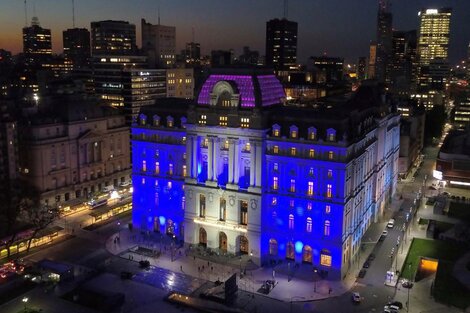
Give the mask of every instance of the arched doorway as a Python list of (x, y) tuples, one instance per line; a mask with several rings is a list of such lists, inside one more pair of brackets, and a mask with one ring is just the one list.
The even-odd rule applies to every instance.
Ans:
[(199, 231), (199, 245), (206, 247), (207, 247), (207, 234), (204, 228), (200, 228)]
[(288, 242), (286, 246), (286, 258), (292, 260), (296, 259), (295, 258), (295, 255), (294, 246), (293, 242)]
[(227, 236), (224, 232), (220, 232), (219, 235), (219, 249), (224, 252), (228, 251), (227, 250)]
[(278, 242), (274, 239), (273, 238), (269, 240), (269, 254), (273, 256), (277, 255), (278, 253)]
[(309, 245), (305, 245), (303, 248), (303, 252), (302, 261), (306, 263), (312, 263), (312, 249)]
[(241, 254), (248, 254), (249, 248), (249, 243), (248, 239), (244, 236), (240, 236), (239, 239), (239, 250)]
[(167, 220), (166, 229), (166, 233), (169, 235), (173, 235), (174, 233), (174, 227), (175, 229), (174, 222), (170, 219)]

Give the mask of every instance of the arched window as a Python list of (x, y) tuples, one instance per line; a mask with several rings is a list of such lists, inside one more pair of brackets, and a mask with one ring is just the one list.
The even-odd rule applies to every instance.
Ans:
[(330, 234), (330, 221), (328, 220), (326, 220), (324, 224), (324, 236), (329, 236)]
[(274, 239), (270, 239), (269, 242), (269, 254), (272, 255), (277, 255), (278, 253), (278, 244), (276, 240)]
[(199, 244), (203, 246), (207, 246), (207, 233), (204, 228), (200, 228), (199, 231)]
[(288, 242), (286, 246), (286, 258), (289, 259), (294, 260), (295, 258), (295, 253), (294, 246), (293, 242)]
[(305, 245), (303, 248), (302, 259), (302, 261), (308, 263), (312, 263), (312, 249), (309, 245)]
[(311, 231), (312, 233), (312, 220), (309, 216), (307, 219), (306, 227), (306, 231), (310, 233)]
[(244, 254), (248, 254), (249, 248), (249, 244), (248, 239), (244, 236), (240, 236), (239, 241), (239, 249), (240, 253)]
[(289, 221), (288, 223), (289, 229), (292, 229), (290, 230), (294, 229), (294, 216), (295, 215), (291, 214), (289, 216)]

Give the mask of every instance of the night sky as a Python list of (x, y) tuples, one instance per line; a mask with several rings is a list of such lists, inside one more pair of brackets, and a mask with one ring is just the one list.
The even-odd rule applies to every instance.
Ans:
[[(283, 0), (277, 0), (132, 0), (75, 0), (76, 26), (90, 28), (90, 22), (109, 19), (129, 21), (137, 26), (138, 45), (140, 45), (140, 19), (144, 18), (151, 23), (157, 23), (157, 9), (160, 5), (161, 24), (176, 26), (177, 34), (177, 51), (181, 50), (186, 42), (191, 41), (191, 28), (194, 27), (196, 41), (201, 43), (202, 53), (207, 54), (213, 49), (226, 49), (233, 48), (238, 54), (245, 45), (257, 50), (264, 56), (265, 32), (265, 22), (272, 18), (283, 16)], [(367, 56), (369, 41), (375, 39), (378, 0), (290, 0), (288, 18), (299, 23), (298, 50), (299, 62), (305, 62), (308, 56), (326, 53), (330, 56), (340, 56), (351, 62), (355, 62), (359, 56)], [(394, 20), (394, 29), (401, 30), (417, 29), (418, 25), (418, 9), (425, 7), (453, 7), (450, 58), (452, 63), (467, 57), (467, 45), (470, 40), (470, 0), (391, 0)], [(28, 0), (28, 25), (33, 14), (33, 2), (42, 27), (52, 29), (53, 50), (59, 54), (62, 49), (62, 30), (72, 27), (72, 0)], [(0, 47), (17, 53), (22, 49), (21, 38), (21, 30), (24, 25), (24, 7), (23, 0), (0, 0)]]

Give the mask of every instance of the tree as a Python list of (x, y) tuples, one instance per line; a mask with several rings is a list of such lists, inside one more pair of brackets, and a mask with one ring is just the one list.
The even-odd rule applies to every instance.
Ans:
[(425, 139), (428, 143), (432, 142), (433, 138), (437, 138), (441, 137), (444, 126), (447, 118), (447, 114), (444, 106), (440, 105), (434, 105), (432, 109), (426, 112), (425, 129)]
[(31, 229), (32, 231), (29, 239), (28, 240), (27, 252), (29, 252), (32, 241), (40, 231), (47, 228), (51, 224), (60, 216), (60, 209), (56, 206), (50, 206), (46, 204), (35, 204), (37, 205), (27, 207), (27, 209), (22, 211), (21, 215), (24, 221), (31, 225)]

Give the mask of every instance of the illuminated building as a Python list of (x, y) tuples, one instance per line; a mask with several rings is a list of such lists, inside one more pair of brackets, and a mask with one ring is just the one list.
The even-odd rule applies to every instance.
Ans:
[(142, 49), (144, 53), (148, 58), (149, 66), (152, 68), (171, 68), (175, 64), (176, 58), (176, 28), (173, 26), (166, 26), (158, 24), (154, 25), (146, 22), (145, 19), (141, 19), (142, 43)]
[(450, 131), (444, 141), (442, 146), (439, 151), (436, 161), (436, 169), (440, 174), (439, 179), (445, 181), (453, 187), (469, 188), (470, 184), (470, 133), (468, 129), (466, 130), (456, 130)]
[(417, 52), (416, 53), (417, 43), (417, 35), (416, 31), (393, 31), (393, 38), (392, 53), (390, 61), (389, 78), (390, 76), (390, 87), (392, 92), (397, 95), (407, 97), (412, 92), (416, 90)]
[(360, 81), (365, 80), (367, 72), (366, 73), (367, 67), (367, 58), (365, 57), (360, 57), (358, 60), (357, 66), (357, 70), (356, 75), (357, 73), (357, 79)]
[(85, 198), (109, 185), (116, 185), (129, 179), (130, 167), (129, 128), (126, 124), (124, 115), (115, 110), (101, 107), (94, 101), (81, 95), (56, 95), (40, 103), (47, 103), (47, 106), (40, 106), (37, 114), (26, 117), (24, 123), (19, 125), (20, 177), (33, 185), (39, 191), (41, 202), (53, 205), (77, 198)]
[(145, 108), (132, 128), (133, 185), (133, 222), (136, 228), (164, 233), (183, 239), (186, 244), (198, 245), (222, 254), (248, 254), (256, 264), (266, 265), (273, 260), (303, 262), (319, 269), (323, 275), (333, 279), (343, 279), (360, 249), (361, 238), (370, 224), (378, 219), (395, 191), (398, 171), (399, 119), (382, 101), (377, 86), (365, 84), (349, 100), (339, 103), (328, 103), (320, 107), (282, 106), (285, 95), (282, 86), (272, 71), (257, 69), (217, 69), (210, 73), (201, 88), (196, 101), (177, 99), (162, 99), (156, 106)]
[(194, 99), (194, 68), (176, 68), (174, 69), (166, 69), (166, 96), (172, 98), (177, 98)]
[(376, 52), (375, 73), (375, 77), (378, 81), (383, 83), (386, 82), (388, 83), (389, 67), (390, 60), (392, 56), (392, 15), (389, 11), (388, 4), (388, 0), (380, 0), (377, 21), (377, 48)]
[(277, 71), (286, 71), (292, 68), (295, 68), (297, 64), (297, 40), (298, 26), (297, 22), (290, 21), (284, 18), (285, 19), (275, 19), (271, 20), (266, 23), (266, 39), (265, 62), (267, 66), (272, 67)]
[(23, 52), (26, 58), (26, 62), (29, 66), (46, 67), (52, 55), (52, 50), (51, 33), (50, 29), (46, 29), (41, 27), (39, 21), (37, 17), (32, 17), (31, 27), (23, 27)]
[(147, 60), (145, 56), (133, 56), (129, 55), (119, 56), (103, 56), (93, 56), (93, 72), (95, 93), (100, 97), (102, 102), (110, 106), (117, 107), (124, 107), (127, 113), (128, 121), (131, 121), (132, 116), (136, 116), (142, 106), (151, 105), (155, 103), (155, 99), (166, 96), (166, 74), (164, 69), (147, 69)]
[(340, 58), (331, 57), (323, 56), (317, 57), (310, 57), (308, 61), (308, 67), (312, 69), (315, 74), (315, 82), (320, 83), (328, 83), (343, 80), (343, 75), (344, 59)]
[(185, 60), (185, 64), (188, 65), (200, 65), (201, 61), (201, 56), (200, 43), (190, 42), (186, 43), (186, 47), (182, 54), (183, 54)]
[(470, 125), (470, 96), (467, 95), (466, 99), (464, 100), (459, 101), (455, 108), (453, 119), (455, 125), (460, 127), (464, 127), (468, 125)]
[(10, 102), (2, 101), (0, 104), (0, 179), (2, 183), (0, 186), (0, 213), (1, 213), (3, 206), (14, 199), (14, 190), (12, 182), (18, 177), (18, 144), (17, 123), (10, 113), (11, 107), (14, 102)]
[(107, 20), (105, 21), (91, 22), (91, 34), (92, 54), (93, 56), (100, 55), (133, 55), (137, 53), (136, 38), (136, 34), (135, 25), (125, 21), (117, 21)]
[(63, 31), (63, 49), (64, 57), (68, 60), (72, 62), (74, 69), (85, 68), (89, 67), (90, 65), (91, 50), (90, 49), (90, 33), (87, 29), (83, 28), (74, 28)]
[(367, 74), (367, 78), (370, 79), (374, 79), (376, 76), (376, 68), (377, 48), (377, 43), (375, 42), (371, 42), (369, 48), (369, 61)]
[(430, 77), (429, 68), (431, 61), (438, 58), (447, 61), (448, 55), (450, 29), (451, 9), (449, 8), (444, 8), (442, 9), (423, 9), (418, 14), (420, 18), (420, 24), (418, 45), (419, 67), (418, 80), (419, 86), (422, 90), (426, 91), (431, 89), (431, 84), (432, 78)]
[(400, 144), (398, 166), (399, 175), (404, 178), (407, 176), (413, 165), (418, 166), (421, 159), (420, 157), (424, 146), (424, 138), (425, 116), (425, 111), (407, 103), (398, 106), (398, 111), (402, 117), (400, 131)]

